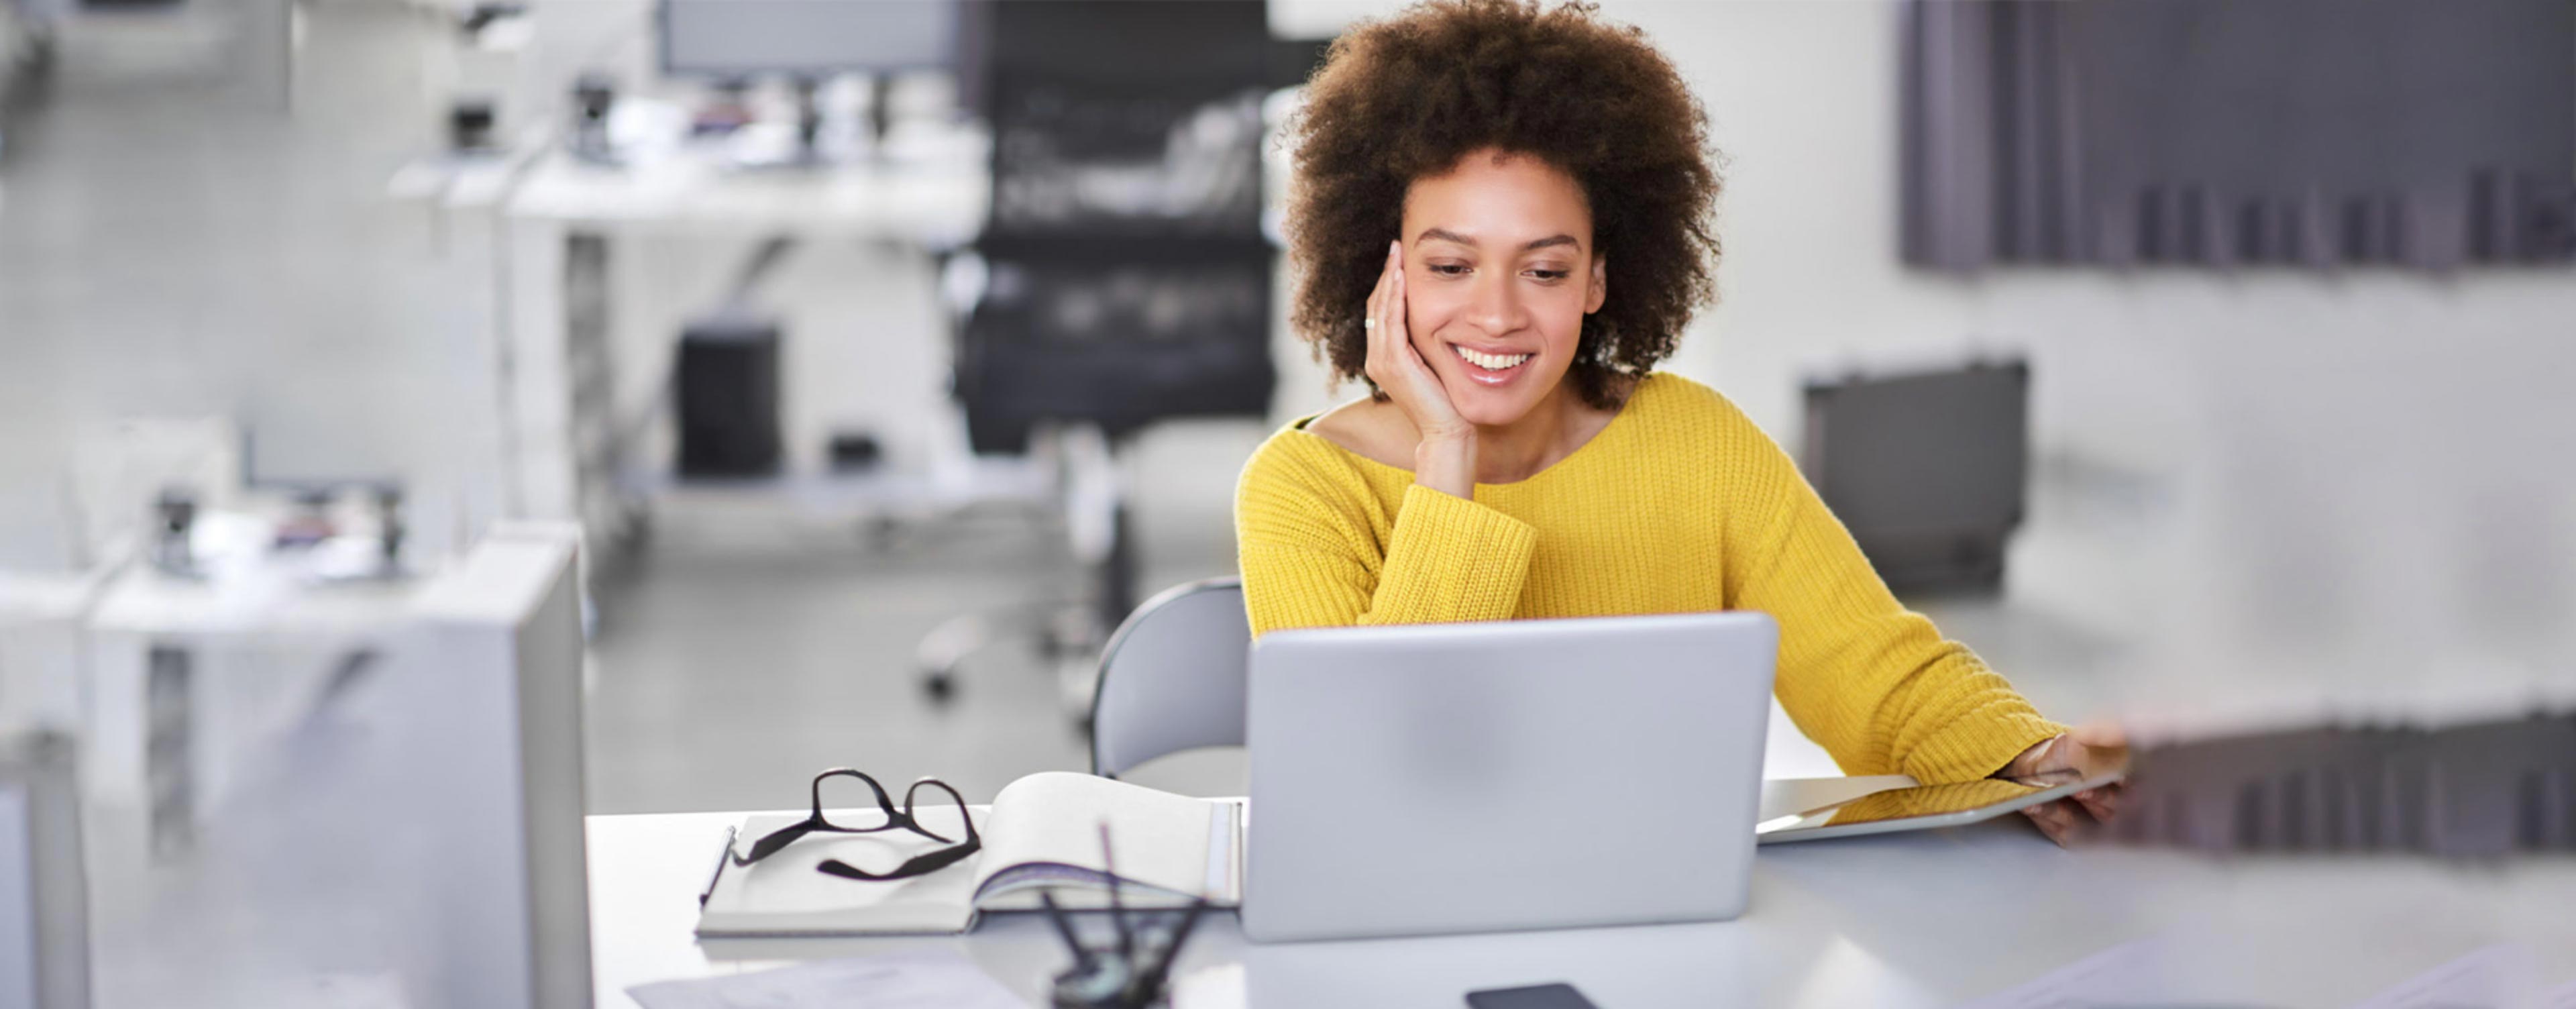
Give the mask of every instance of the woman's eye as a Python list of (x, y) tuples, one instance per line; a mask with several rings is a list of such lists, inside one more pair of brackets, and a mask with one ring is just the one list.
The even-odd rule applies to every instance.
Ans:
[(1559, 270), (1531, 270), (1529, 275), (1543, 281), (1553, 282), (1562, 279), (1567, 276), (1569, 271)]
[(1461, 276), (1468, 272), (1469, 267), (1459, 264), (1430, 264), (1428, 268), (1434, 273), (1444, 276)]

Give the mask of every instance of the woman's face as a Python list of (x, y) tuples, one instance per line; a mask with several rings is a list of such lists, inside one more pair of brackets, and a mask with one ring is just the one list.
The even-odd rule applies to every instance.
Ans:
[(1402, 223), (1408, 334), (1464, 419), (1480, 426), (1504, 426), (1520, 419), (1557, 389), (1576, 354), (1583, 316), (1599, 309), (1605, 297), (1604, 262), (1595, 252), (1589, 204), (1575, 179), (1537, 159), (1488, 150), (1471, 153), (1447, 173), (1413, 180), (1404, 203)]

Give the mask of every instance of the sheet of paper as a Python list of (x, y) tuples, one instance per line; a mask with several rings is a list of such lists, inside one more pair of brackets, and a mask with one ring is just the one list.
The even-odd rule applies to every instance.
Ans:
[(2355, 1005), (2352, 1009), (2433, 1009), (2452, 1006), (2496, 1006), (2529, 1004), (2535, 969), (2529, 949), (2509, 944), (2485, 947), (2419, 975), (2383, 993)]
[(2104, 1005), (2143, 1005), (2171, 1001), (2169, 952), (2160, 940), (2151, 938), (2120, 945), (2085, 958), (2033, 980), (1967, 1004), (1968, 1009), (2058, 1009)]
[(627, 993), (646, 1009), (801, 1009), (807, 1007), (838, 1009), (1031, 1009), (1027, 1004), (954, 949), (925, 949), (871, 957), (824, 961), (726, 977), (659, 982), (630, 988)]

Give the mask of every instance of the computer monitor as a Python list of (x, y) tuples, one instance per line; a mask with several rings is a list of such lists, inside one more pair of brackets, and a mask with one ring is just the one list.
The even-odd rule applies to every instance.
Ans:
[(661, 66), (665, 74), (727, 78), (778, 76), (816, 78), (845, 73), (887, 73), (950, 68), (958, 62), (963, 0), (660, 0)]

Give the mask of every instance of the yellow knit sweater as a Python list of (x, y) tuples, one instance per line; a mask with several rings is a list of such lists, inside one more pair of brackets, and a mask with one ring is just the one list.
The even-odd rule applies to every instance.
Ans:
[(1612, 422), (1572, 455), (1521, 483), (1475, 486), (1473, 502), (1415, 485), (1411, 472), (1354, 454), (1293, 421), (1256, 451), (1241, 477), (1236, 505), (1241, 572), (1252, 629), (1499, 620), (1749, 609), (1770, 613), (1781, 628), (1775, 692), (1791, 719), (1851, 774), (1905, 773), (1925, 782), (1968, 781), (1994, 772), (2031, 745), (2060, 732), (1965, 646), (1942, 638), (1928, 619), (1899, 605), (1850, 537), (1774, 441), (1718, 392), (1676, 375), (1645, 378)]

